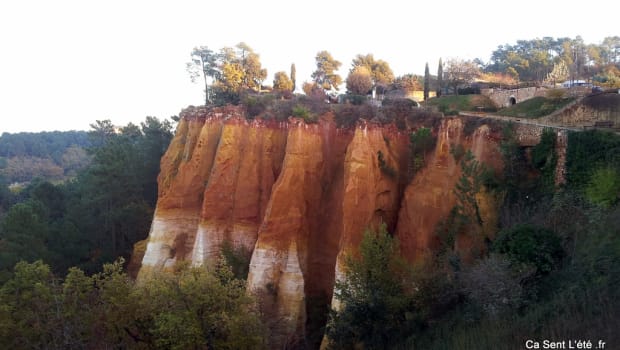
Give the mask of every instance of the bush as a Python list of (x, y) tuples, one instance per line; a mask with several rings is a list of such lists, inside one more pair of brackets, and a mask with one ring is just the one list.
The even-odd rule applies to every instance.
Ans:
[(502, 256), (498, 255), (491, 255), (489, 258), (481, 260), (475, 265), (465, 270), (460, 277), (466, 294), (472, 302), (482, 310), (484, 314), (493, 319), (519, 307), (522, 301), (522, 287), (520, 283), (522, 276), (511, 268), (509, 260)]
[(238, 247), (234, 247), (229, 240), (225, 240), (222, 244), (221, 251), (222, 256), (224, 260), (231, 269), (235, 277), (235, 278), (244, 280), (247, 279), (248, 274), (249, 270), (249, 265), (251, 257), (251, 252), (243, 246)]
[(593, 171), (600, 167), (609, 166), (620, 170), (620, 138), (614, 133), (606, 131), (589, 130), (584, 132), (569, 132), (568, 145), (566, 157), (567, 181), (571, 187), (582, 189), (590, 183)]
[(264, 112), (265, 108), (265, 106), (259, 102), (259, 101), (256, 97), (252, 96), (247, 96), (243, 98), (242, 103), (245, 106), (248, 117), (253, 118)]
[(522, 224), (500, 232), (497, 238), (493, 243), (493, 251), (504, 254), (515, 264), (521, 264), (533, 266), (536, 270), (536, 274), (546, 274), (553, 270), (558, 264), (564, 253), (561, 244), (560, 238), (553, 232), (545, 228)]
[(395, 178), (397, 174), (395, 169), (386, 162), (383, 153), (379, 150), (377, 153), (377, 155), (379, 167), (383, 173), (387, 175), (392, 178)]
[(414, 108), (418, 106), (418, 104), (414, 101), (410, 99), (406, 98), (399, 98), (391, 99), (387, 98), (382, 101), (382, 106), (385, 107), (393, 107), (393, 108), (402, 110)]
[(343, 98), (343, 103), (350, 103), (354, 105), (360, 105), (364, 104), (367, 100), (367, 96), (366, 95), (346, 94)]
[(545, 94), (548, 99), (557, 100), (563, 99), (565, 97), (566, 91), (567, 90), (561, 89), (550, 89)]
[(228, 90), (222, 87), (214, 86), (211, 91), (212, 93), (212, 101), (215, 106), (224, 106), (228, 104), (239, 105), (241, 97), (239, 92), (233, 91)]
[(469, 87), (465, 88), (459, 88), (458, 91), (458, 95), (469, 95), (480, 94), (480, 88), (478, 87)]
[(302, 105), (297, 105), (292, 108), (292, 116), (294, 117), (303, 118), (305, 122), (309, 124), (318, 122), (318, 118), (317, 116), (313, 116), (309, 110), (309, 109)]
[(586, 196), (591, 202), (608, 209), (618, 201), (620, 193), (620, 175), (617, 170), (609, 167), (604, 167), (595, 170), (588, 185), (585, 190)]

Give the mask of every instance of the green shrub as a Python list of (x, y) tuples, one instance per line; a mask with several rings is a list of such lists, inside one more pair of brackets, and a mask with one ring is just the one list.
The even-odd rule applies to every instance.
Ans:
[(379, 166), (382, 172), (392, 178), (395, 178), (397, 174), (395, 169), (387, 163), (382, 152), (379, 150), (377, 153), (377, 155)]
[(292, 112), (292, 116), (297, 117), (303, 118), (307, 118), (309, 115), (310, 114), (308, 109), (303, 106), (299, 105), (297, 105), (293, 107)]
[(242, 246), (238, 247), (234, 247), (229, 240), (224, 240), (222, 244), (221, 251), (222, 256), (227, 264), (231, 269), (237, 279), (247, 279), (248, 274), (249, 270), (249, 265), (251, 257), (251, 252)]
[(603, 166), (607, 166), (620, 169), (620, 137), (614, 133), (607, 131), (590, 130), (582, 132), (573, 132), (569, 133), (566, 159), (567, 177), (567, 181), (570, 186), (576, 188), (583, 188), (591, 182), (591, 177), (594, 170)]
[(555, 173), (557, 161), (557, 154), (555, 150), (556, 144), (556, 136), (554, 131), (549, 128), (545, 128), (542, 133), (540, 142), (533, 148), (531, 153), (533, 166), (541, 172), (541, 183), (543, 192), (552, 192), (555, 184)]
[(334, 297), (342, 302), (340, 310), (331, 310), (326, 333), (329, 338), (331, 347), (337, 349), (353, 349), (363, 345), (363, 349), (392, 349), (411, 333), (417, 320), (415, 316), (416, 311), (413, 305), (413, 294), (410, 288), (412, 284), (411, 275), (399, 251), (398, 241), (387, 232), (386, 225), (382, 224), (377, 233), (366, 230), (359, 248), (359, 255), (346, 255), (344, 263), (344, 277), (335, 282)]
[(365, 95), (347, 94), (343, 96), (343, 102), (345, 103), (347, 102), (354, 105), (360, 105), (364, 104), (367, 100), (367, 96)]
[(609, 167), (604, 167), (595, 170), (591, 177), (591, 180), (585, 190), (587, 198), (592, 202), (605, 208), (609, 208), (618, 201), (620, 193), (620, 175), (617, 170)]
[(493, 243), (493, 250), (499, 253), (504, 254), (515, 264), (521, 264), (533, 266), (538, 274), (543, 274), (548, 273), (557, 266), (564, 253), (561, 244), (560, 238), (553, 232), (545, 228), (522, 224), (512, 228), (501, 231), (496, 239)]
[(564, 98), (566, 93), (566, 90), (562, 89), (550, 89), (545, 94), (548, 99), (557, 100)]

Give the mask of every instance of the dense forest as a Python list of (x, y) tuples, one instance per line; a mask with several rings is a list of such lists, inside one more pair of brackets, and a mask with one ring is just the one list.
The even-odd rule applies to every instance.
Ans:
[(29, 182), (38, 176), (49, 181), (62, 181), (76, 176), (78, 171), (85, 167), (91, 160), (85, 149), (89, 147), (89, 139), (85, 131), (54, 131), (52, 132), (30, 133), (23, 132), (14, 134), (4, 133), (0, 136), (0, 174), (7, 183), (20, 183)]
[[(6, 180), (0, 185), (0, 283), (5, 282), (12, 274), (13, 266), (20, 260), (31, 261), (41, 259), (50, 265), (52, 272), (63, 275), (69, 267), (77, 266), (90, 273), (100, 270), (103, 262), (113, 262), (119, 255), (128, 258), (135, 242), (146, 237), (157, 197), (157, 187), (156, 178), (159, 171), (159, 161), (172, 137), (172, 126), (170, 122), (148, 117), (140, 126), (129, 124), (117, 132), (109, 121), (96, 121), (88, 133), (3, 135), (2, 151), (8, 156), (62, 157), (77, 144), (85, 146), (89, 162), (87, 166), (80, 168), (72, 179), (56, 184), (43, 180), (45, 173), (41, 174), (20, 191), (14, 193), (8, 189)], [(46, 145), (45, 140), (57, 142), (53, 148), (50, 141)]]

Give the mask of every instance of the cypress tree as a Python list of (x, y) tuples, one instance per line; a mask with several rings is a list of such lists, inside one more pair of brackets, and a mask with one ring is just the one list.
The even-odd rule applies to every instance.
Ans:
[(438, 65), (437, 81), (438, 80), (437, 92), (437, 96), (441, 96), (441, 93), (443, 85), (443, 67), (442, 60), (440, 57)]
[(430, 82), (430, 76), (428, 63), (425, 64), (424, 83), (424, 101), (425, 101), (429, 98)]
[(292, 82), (292, 92), (294, 92), (296, 88), (296, 68), (294, 63), (292, 63), (291, 66), (290, 78)]

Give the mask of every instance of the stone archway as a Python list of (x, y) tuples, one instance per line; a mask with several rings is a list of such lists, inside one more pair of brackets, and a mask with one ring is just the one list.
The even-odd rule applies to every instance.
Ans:
[(509, 99), (509, 105), (511, 106), (516, 104), (517, 102), (515, 97), (513, 96), (512, 95)]

